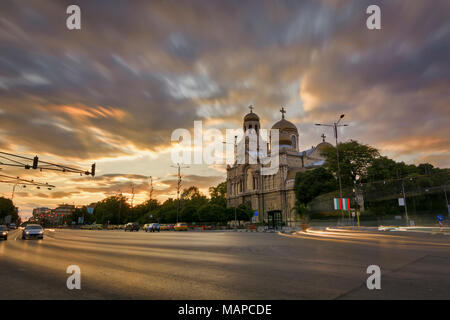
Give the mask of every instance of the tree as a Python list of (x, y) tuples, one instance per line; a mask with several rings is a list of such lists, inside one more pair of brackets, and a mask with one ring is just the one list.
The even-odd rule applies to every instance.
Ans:
[[(160, 206), (160, 205), (157, 200), (153, 199), (144, 202), (132, 208), (131, 207), (132, 215), (131, 213), (131, 218), (137, 221), (142, 224), (148, 223), (151, 222), (157, 222), (158, 220), (156, 216), (156, 212), (155, 212)], [(152, 218), (150, 218), (150, 215), (152, 215)]]
[[(380, 156), (378, 150), (368, 145), (361, 144), (354, 140), (347, 142), (338, 144), (339, 156), (339, 161), (342, 185), (345, 186), (353, 186), (354, 181), (366, 181), (368, 176), (367, 171), (374, 161), (376, 159)], [(326, 158), (325, 167), (333, 173), (337, 178), (338, 171), (338, 167), (336, 149), (334, 146), (329, 146), (324, 148), (322, 153)]]
[(296, 175), (294, 188), (298, 205), (305, 208), (314, 198), (322, 194), (337, 190), (338, 186), (336, 178), (326, 168), (320, 167), (313, 170), (301, 172), (298, 172)]
[(371, 164), (367, 169), (367, 181), (377, 181), (391, 179), (395, 179), (397, 176), (397, 172), (398, 164), (393, 160), (383, 156), (373, 160)]
[(16, 209), (11, 199), (9, 199), (4, 197), (0, 197), (0, 221), (4, 219), (7, 216), (11, 215), (11, 222), (19, 222), (19, 217)]
[(91, 223), (95, 221), (96, 219), (94, 215), (87, 212), (87, 208), (88, 207), (84, 206), (80, 208), (75, 208), (74, 212), (70, 215), (65, 217), (65, 219), (66, 223), (70, 225), (73, 222), (78, 223), (78, 219), (83, 216), (84, 223)]
[(125, 196), (121, 195), (108, 197), (97, 203), (94, 212), (96, 219), (97, 223), (101, 223), (104, 224), (109, 222), (111, 224), (122, 224), (126, 222), (130, 222), (130, 207)]
[(210, 198), (210, 202), (217, 205), (221, 206), (225, 208), (226, 206), (227, 182), (221, 182), (223, 183), (219, 183), (216, 187), (211, 187), (209, 188)]
[(186, 206), (181, 210), (179, 218), (180, 221), (189, 222), (195, 222), (199, 220), (198, 218), (197, 211), (197, 207), (194, 207), (196, 206), (190, 204)]
[(198, 211), (199, 222), (208, 222), (213, 223), (224, 222), (226, 219), (225, 213), (225, 209), (215, 204), (207, 203), (199, 208)]
[(188, 188), (183, 190), (181, 197), (186, 200), (191, 200), (195, 198), (198, 198), (203, 196), (200, 192), (198, 188), (195, 186), (191, 186)]

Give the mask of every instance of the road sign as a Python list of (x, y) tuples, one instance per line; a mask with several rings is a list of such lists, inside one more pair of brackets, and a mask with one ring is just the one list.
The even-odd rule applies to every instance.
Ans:
[(444, 220), (444, 216), (440, 214), (438, 215), (437, 216), (437, 220), (439, 221), (443, 221)]
[(87, 211), (89, 214), (93, 214), (94, 211), (94, 207), (87, 207)]
[(255, 217), (258, 216), (258, 211), (256, 210), (255, 209), (254, 214)]
[(398, 198), (399, 207), (400, 206), (405, 206), (405, 203), (404, 198)]
[(252, 219), (252, 223), (256, 223), (256, 216), (253, 216)]

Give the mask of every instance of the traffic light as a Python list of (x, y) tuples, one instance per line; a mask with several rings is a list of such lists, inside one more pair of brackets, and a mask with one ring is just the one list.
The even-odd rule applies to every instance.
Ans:
[(94, 164), (96, 163), (92, 164), (91, 169), (91, 175), (94, 176), (95, 176), (95, 174), (96, 164)]
[(33, 159), (33, 163), (32, 167), (33, 169), (37, 169), (38, 165), (38, 158), (36, 155)]

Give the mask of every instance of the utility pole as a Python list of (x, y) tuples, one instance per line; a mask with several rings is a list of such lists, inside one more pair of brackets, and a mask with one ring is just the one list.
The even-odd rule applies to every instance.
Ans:
[(177, 215), (176, 222), (178, 223), (179, 214), (180, 206), (180, 191), (182, 179), (181, 176), (181, 168), (189, 168), (189, 166), (183, 166), (183, 167), (178, 163), (177, 162), (177, 166), (170, 166), (178, 169), (178, 173), (177, 175), (178, 179), (177, 186), (177, 196), (178, 202), (177, 211)]
[(121, 212), (122, 198), (122, 194), (119, 188), (119, 224), (121, 224)]
[(401, 179), (402, 189), (403, 198), (404, 202), (405, 211), (406, 225), (409, 226), (409, 220), (408, 216), (406, 196), (404, 186), (404, 179)]
[(153, 178), (152, 176), (148, 177), (150, 178), (150, 184), (149, 199), (151, 203), (153, 191)]
[(131, 208), (133, 208), (134, 195), (135, 195), (134, 189), (134, 185), (135, 184), (131, 183), (131, 190), (132, 194), (131, 203)]
[[(337, 165), (338, 173), (339, 190), (340, 194), (341, 202), (343, 197), (342, 192), (342, 186), (341, 179), (340, 166), (340, 162), (338, 146), (338, 127), (344, 126), (348, 126), (348, 124), (338, 124), (341, 120), (346, 115), (342, 114), (337, 122), (335, 122), (332, 124), (316, 124), (316, 126), (324, 126), (333, 127), (334, 131), (336, 146)], [(342, 207), (341, 209), (341, 213), (343, 220), (344, 218), (344, 213)], [(349, 214), (349, 220), (350, 218), (350, 212)]]

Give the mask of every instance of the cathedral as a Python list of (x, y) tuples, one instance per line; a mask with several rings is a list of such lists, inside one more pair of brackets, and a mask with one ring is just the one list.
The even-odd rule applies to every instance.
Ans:
[[(299, 151), (299, 135), (297, 127), (291, 122), (285, 119), (285, 108), (281, 108), (281, 119), (273, 125), (271, 129), (279, 129), (279, 170), (272, 175), (261, 175), (261, 163), (249, 161), (248, 143), (243, 138), (240, 143), (245, 143), (246, 156), (244, 161), (227, 166), (227, 207), (236, 207), (242, 204), (252, 209), (255, 213), (254, 222), (265, 223), (270, 227), (287, 226), (295, 226), (298, 219), (295, 208), (296, 199), (295, 198), (294, 185), (296, 173), (324, 165), (325, 159), (321, 154), (324, 147), (331, 145), (324, 140), (326, 136), (322, 135), (323, 141), (317, 145), (303, 151)], [(257, 131), (261, 128), (259, 116), (253, 112), (253, 107), (249, 107), (251, 112), (244, 116), (243, 128), (245, 133), (252, 129)], [(267, 151), (270, 155), (270, 146)]]

